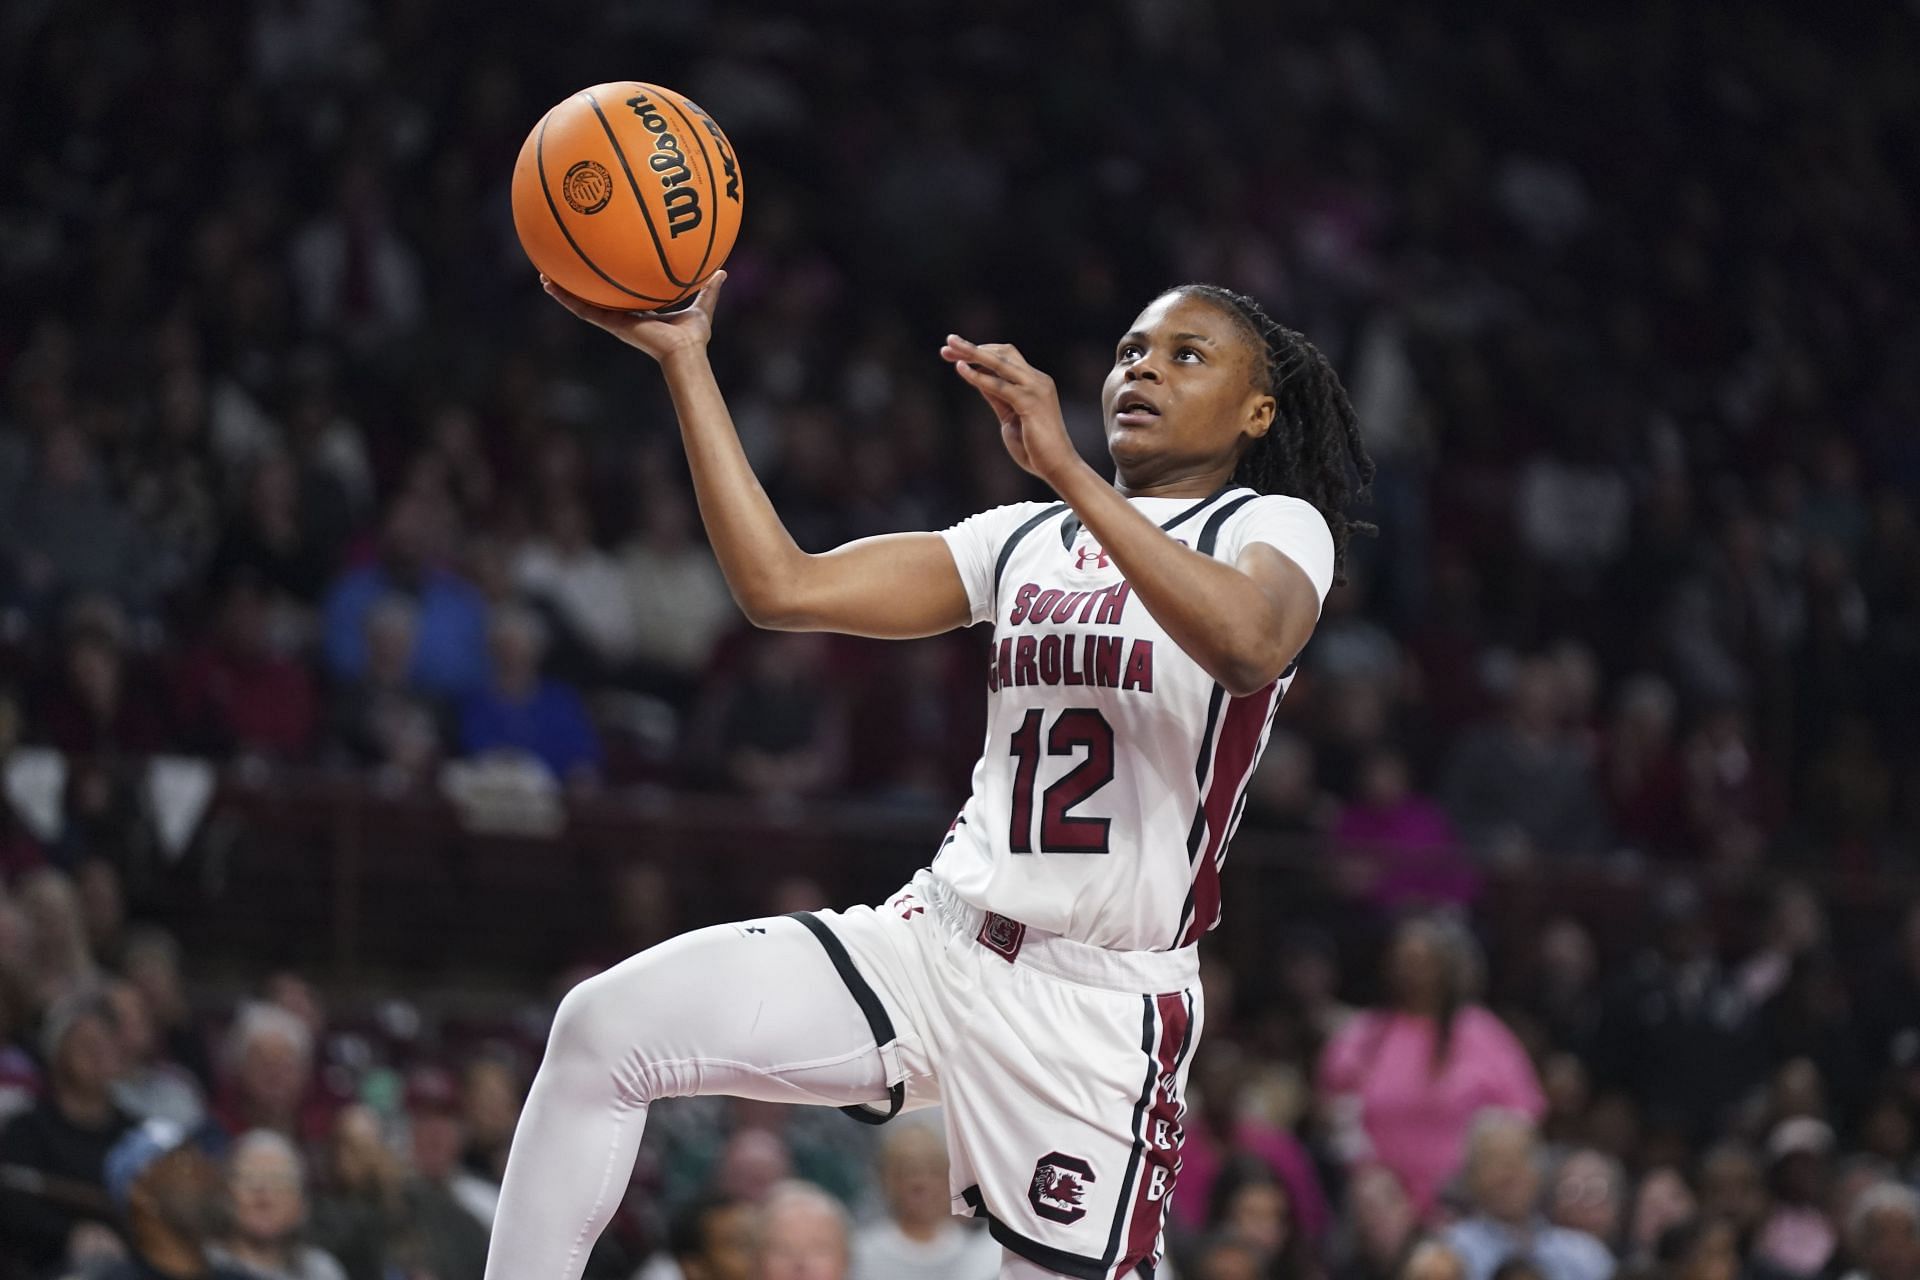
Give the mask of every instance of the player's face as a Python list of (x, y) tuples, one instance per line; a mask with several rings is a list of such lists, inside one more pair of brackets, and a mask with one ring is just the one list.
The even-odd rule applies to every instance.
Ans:
[(1123, 482), (1130, 488), (1162, 487), (1185, 480), (1224, 483), (1245, 446), (1271, 428), (1275, 405), (1265, 390), (1264, 356), (1239, 320), (1208, 300), (1175, 292), (1161, 295), (1140, 314), (1115, 349), (1115, 362), (1103, 386), (1102, 407), (1109, 448)]

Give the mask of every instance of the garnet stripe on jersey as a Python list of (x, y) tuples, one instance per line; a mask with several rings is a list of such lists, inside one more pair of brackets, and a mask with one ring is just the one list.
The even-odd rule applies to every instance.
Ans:
[(1179, 945), (1197, 942), (1218, 918), (1220, 904), (1219, 861), (1233, 809), (1250, 774), (1255, 752), (1277, 697), (1279, 683), (1277, 679), (1259, 693), (1232, 699), (1222, 725), (1211, 780), (1201, 807), (1208, 835), (1190, 893), (1191, 916)]
[[(1154, 1141), (1159, 1123), (1167, 1124), (1177, 1135), (1180, 1104), (1174, 1088), (1178, 1071), (1192, 1042), (1191, 1008), (1185, 993), (1170, 993), (1154, 996), (1162, 1031), (1154, 1057), (1155, 1071), (1152, 1101), (1144, 1121), (1145, 1164), (1133, 1189), (1124, 1252), (1115, 1270), (1115, 1277), (1127, 1277), (1140, 1263), (1153, 1255), (1178, 1164), (1181, 1141), (1177, 1136), (1172, 1149), (1162, 1149)], [(1158, 1198), (1152, 1196), (1155, 1168), (1166, 1169), (1166, 1180)]]

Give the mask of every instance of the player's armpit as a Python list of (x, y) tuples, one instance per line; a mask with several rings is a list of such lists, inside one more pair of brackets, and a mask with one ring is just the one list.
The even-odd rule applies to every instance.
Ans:
[(968, 625), (972, 614), (964, 585), (945, 540), (937, 533), (920, 532), (880, 535), (854, 541), (826, 553), (805, 555), (795, 562), (790, 576), (763, 589), (764, 599), (739, 601), (755, 625), (774, 630), (833, 632), (882, 639), (909, 639), (933, 635)]

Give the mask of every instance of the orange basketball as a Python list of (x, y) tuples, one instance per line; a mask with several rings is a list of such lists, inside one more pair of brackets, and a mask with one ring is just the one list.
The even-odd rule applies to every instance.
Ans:
[(520, 241), (537, 269), (572, 294), (601, 306), (626, 310), (655, 310), (690, 297), (725, 261), (738, 235), (743, 210), (741, 173), (721, 127), (702, 108), (672, 90), (641, 82), (614, 82), (582, 90), (553, 107), (532, 129), (516, 161), (512, 189), (513, 216)]

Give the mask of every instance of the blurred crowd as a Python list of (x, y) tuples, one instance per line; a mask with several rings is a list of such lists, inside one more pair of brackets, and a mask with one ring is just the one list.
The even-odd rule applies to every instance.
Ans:
[(512, 232), (506, 190), (519, 141), (546, 105), (591, 79), (651, 75), (692, 91), (728, 125), (753, 196), (714, 350), (745, 444), (797, 540), (813, 550), (884, 529), (927, 528), (1032, 492), (934, 350), (948, 330), (1014, 341), (1059, 378), (1076, 438), (1102, 451), (1094, 394), (1114, 336), (1159, 287), (1195, 277), (1231, 282), (1319, 341), (1344, 371), (1380, 472), (1367, 540), (1304, 665), (1268, 819), (1333, 825), (1351, 840), (1565, 855), (1614, 850), (1735, 865), (1786, 857), (1871, 868), (1899, 858), (1919, 825), (1920, 357), (1912, 12), (1893, 8), (1833, 27), (1777, 3), (1720, 13), (1649, 1), (1584, 17), (1504, 4), (1460, 24), (1391, 4), (1086, 4), (1036, 33), (992, 3), (955, 27), (926, 4), (825, 4), (803, 21), (770, 4), (568, 2), (471, 21), (443, 0), (223, 0), (177, 14), (131, 3), (7, 8), (0, 214), (0, 667), (4, 736), (92, 759), (168, 750), (267, 768), (322, 764), (416, 787), (452, 757), (511, 757), (561, 786), (697, 785), (786, 798), (852, 793), (948, 806), (964, 779), (981, 714), (976, 636), (894, 647), (744, 633), (698, 528), (670, 413), (650, 365), (542, 298)]
[[(1758, 946), (1724, 957), (1710, 913), (1685, 890), (1663, 894), (1644, 940), (1606, 969), (1593, 936), (1571, 916), (1542, 919), (1513, 963), (1497, 974), (1457, 914), (1408, 914), (1358, 952), (1305, 925), (1276, 938), (1267, 972), (1237, 971), (1203, 955), (1208, 1027), (1192, 1068), (1164, 1275), (1225, 1280), (1920, 1280), (1920, 905), (1908, 911), (1885, 963), (1852, 988), (1834, 972), (1827, 918), (1813, 894), (1792, 886), (1775, 895)], [(0, 1278), (34, 1280), (480, 1280), (508, 1152), (551, 1007), (481, 1015), (416, 992), (379, 1001), (337, 1000), (295, 971), (268, 972), (240, 991), (197, 980), (177, 938), (155, 925), (128, 921), (115, 873), (94, 861), (79, 882), (52, 868), (30, 874), (0, 905)], [(640, 1158), (586, 1270), (596, 1280), (992, 1280), (1000, 1252), (987, 1233), (953, 1218), (938, 1119), (915, 1113), (877, 1131), (832, 1111), (708, 1097), (655, 1103)]]
[[(395, 793), (430, 787), (448, 760), (484, 760), (572, 793), (668, 785), (794, 801), (852, 795), (950, 812), (980, 739), (979, 637), (890, 646), (744, 631), (700, 534), (668, 407), (648, 364), (546, 302), (514, 240), (506, 193), (514, 155), (541, 110), (584, 83), (639, 76), (685, 88), (726, 124), (750, 205), (713, 351), (748, 453), (802, 546), (943, 523), (1033, 493), (934, 353), (945, 332), (1012, 341), (1059, 380), (1076, 440), (1101, 451), (1094, 395), (1112, 340), (1159, 287), (1197, 277), (1251, 291), (1335, 358), (1379, 465), (1373, 520), (1325, 614), (1256, 781), (1245, 825), (1315, 850), (1352, 929), (1287, 934), (1268, 973), (1214, 967), (1175, 1222), (1181, 1275), (1520, 1280), (1920, 1278), (1913, 1183), (1920, 1100), (1920, 913), (1891, 937), (1836, 937), (1819, 893), (1787, 883), (1762, 919), (1728, 931), (1687, 878), (1911, 876), (1920, 805), (1920, 23), (1910, 4), (1829, 17), (1787, 4), (1421, 7), (1369, 1), (1058, 4), (1042, 24), (1010, 0), (974, 5), (588, 0), (472, 9), (441, 0), (216, 0), (187, 7), (23, 0), (0, 17), (0, 615), (0, 1034), (0, 1253), (16, 1273), (471, 1280), (538, 1028), (448, 1028), (401, 1008), (336, 1013), (296, 974), (261, 978), (244, 997), (183, 985), (178, 942), (124, 922), (120, 893), (147, 815), (128, 769), (154, 753), (193, 755), (250, 778), (322, 768)], [(831, 1116), (705, 1103), (664, 1108), (594, 1276), (708, 1276), (988, 1276), (992, 1250), (943, 1224), (937, 1141), (910, 1127), (880, 1143)], [(1504, 869), (1600, 863), (1674, 876), (1627, 939), (1552, 916), (1477, 954), (1488, 882)], [(39, 747), (64, 758), (63, 822), (28, 821), (20, 763)]]

